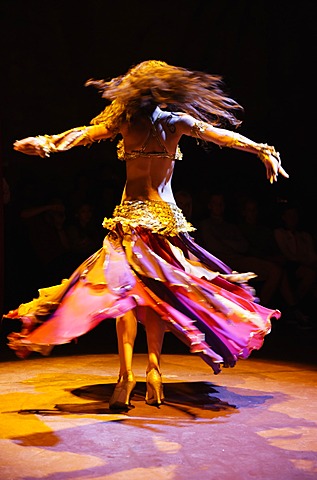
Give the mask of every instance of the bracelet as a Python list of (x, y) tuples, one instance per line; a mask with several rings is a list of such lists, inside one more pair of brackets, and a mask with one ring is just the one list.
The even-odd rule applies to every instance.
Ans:
[(281, 165), (281, 161), (279, 152), (277, 152), (273, 146), (269, 146), (268, 144), (259, 144), (255, 147), (257, 151), (258, 149), (258, 156), (263, 163), (267, 162), (266, 161), (266, 157), (269, 155), (273, 155), (271, 156), (275, 157), (278, 162), (278, 167), (282, 166)]
[(222, 144), (222, 146), (231, 148), (234, 147), (238, 147), (247, 149), (250, 147), (254, 148), (257, 152), (258, 156), (263, 163), (266, 163), (268, 154), (274, 156), (278, 162), (279, 168), (281, 164), (280, 154), (276, 151), (274, 147), (267, 144), (256, 144), (250, 145), (246, 144), (245, 140), (240, 134), (235, 132), (231, 132), (231, 138), (226, 142)]
[(41, 148), (43, 151), (45, 156), (48, 157), (49, 157), (51, 152), (53, 152), (57, 151), (57, 150), (54, 144), (50, 139), (51, 137), (48, 135), (40, 135), (36, 137), (38, 144)]
[(208, 126), (207, 125), (207, 124), (202, 121), (197, 121), (192, 125), (191, 130), (191, 136), (201, 138), (201, 134), (203, 134), (206, 130)]
[(83, 144), (84, 146), (91, 145), (94, 141), (89, 134), (88, 128), (86, 126), (83, 134)]

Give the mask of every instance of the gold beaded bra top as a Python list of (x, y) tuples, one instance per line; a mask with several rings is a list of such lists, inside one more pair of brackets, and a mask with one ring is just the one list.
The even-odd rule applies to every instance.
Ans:
[[(151, 116), (149, 118), (151, 122), (151, 127), (147, 137), (140, 149), (129, 152), (125, 152), (124, 146), (123, 139), (118, 142), (117, 149), (118, 158), (121, 160), (128, 160), (141, 157), (166, 158), (172, 160), (182, 160), (182, 153), (178, 145), (175, 153), (169, 153), (156, 127), (156, 125), (161, 116), (161, 111), (154, 122)], [(146, 150), (152, 136), (155, 138), (162, 149), (161, 151), (148, 151)]]

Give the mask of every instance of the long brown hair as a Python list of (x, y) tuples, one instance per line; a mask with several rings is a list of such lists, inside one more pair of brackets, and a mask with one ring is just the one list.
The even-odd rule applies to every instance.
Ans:
[(187, 113), (200, 120), (211, 123), (216, 126), (221, 126), (228, 123), (237, 127), (242, 122), (235, 115), (235, 111), (243, 110), (241, 105), (224, 93), (222, 76), (213, 75), (199, 71), (191, 71), (182, 67), (171, 66), (162, 61), (148, 60), (130, 68), (126, 74), (114, 78), (109, 81), (91, 79), (86, 82), (84, 86), (94, 86), (102, 93), (102, 97), (112, 102), (101, 113), (91, 120), (91, 124), (105, 123), (108, 128), (113, 131), (115, 137), (119, 130), (122, 122), (129, 121), (135, 116), (147, 110), (152, 111), (157, 105), (166, 104), (169, 110)]

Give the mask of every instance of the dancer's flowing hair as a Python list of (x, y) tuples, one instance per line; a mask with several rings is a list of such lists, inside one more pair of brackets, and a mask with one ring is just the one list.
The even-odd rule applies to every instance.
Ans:
[(122, 122), (129, 121), (135, 116), (142, 114), (146, 111), (151, 111), (158, 105), (166, 104), (168, 109), (173, 112), (183, 112), (191, 115), (196, 119), (208, 122), (216, 126), (221, 126), (228, 123), (234, 126), (239, 126), (241, 122), (235, 115), (235, 111), (243, 111), (243, 107), (223, 92), (223, 77), (198, 71), (193, 71), (180, 67), (172, 66), (162, 61), (148, 60), (130, 68), (128, 72), (109, 81), (91, 79), (86, 82), (86, 86), (94, 86), (102, 93), (102, 97), (111, 102), (101, 113), (91, 120), (92, 124), (104, 123), (116, 136)]

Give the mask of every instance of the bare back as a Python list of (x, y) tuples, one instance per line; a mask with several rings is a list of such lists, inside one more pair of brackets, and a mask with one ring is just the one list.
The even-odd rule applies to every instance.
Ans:
[[(155, 122), (157, 136), (151, 135), (151, 120), (146, 117), (141, 117), (129, 125), (124, 125), (121, 132), (123, 137), (125, 152), (138, 152), (146, 140), (146, 151), (139, 156), (136, 155), (132, 158), (126, 158), (126, 183), (123, 195), (122, 200), (148, 200), (163, 201), (176, 203), (172, 192), (171, 183), (175, 162), (175, 154), (179, 140), (182, 135), (181, 129), (176, 127), (178, 120), (178, 116), (161, 110), (157, 107), (152, 115)], [(155, 156), (156, 153), (162, 152), (162, 144), (169, 156)], [(145, 152), (149, 152), (148, 156)]]

